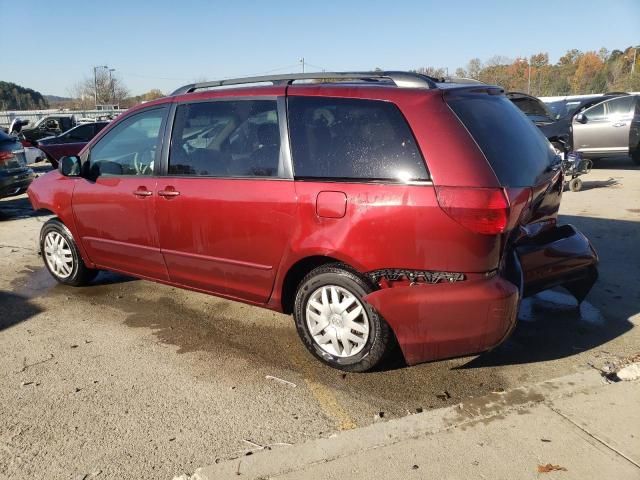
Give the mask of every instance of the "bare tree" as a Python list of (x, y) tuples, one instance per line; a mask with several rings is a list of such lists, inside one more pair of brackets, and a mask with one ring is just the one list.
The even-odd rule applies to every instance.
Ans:
[(465, 69), (460, 67), (458, 67), (455, 72), (455, 76), (459, 78), (463, 78), (467, 77), (467, 73)]
[(473, 58), (468, 62), (466, 72), (467, 70), (467, 75), (471, 78), (475, 79), (479, 79), (479, 76), (482, 69), (482, 64), (479, 58)]
[(120, 78), (107, 69), (100, 68), (96, 70), (95, 77), (87, 77), (83, 80), (77, 83), (71, 90), (72, 96), (77, 99), (77, 103), (84, 108), (91, 107), (95, 105), (118, 105), (124, 101), (129, 95), (129, 91)]
[(437, 78), (444, 78), (446, 75), (446, 70), (443, 68), (438, 68), (430, 66), (426, 67), (421, 67), (416, 70), (416, 73), (426, 75)]

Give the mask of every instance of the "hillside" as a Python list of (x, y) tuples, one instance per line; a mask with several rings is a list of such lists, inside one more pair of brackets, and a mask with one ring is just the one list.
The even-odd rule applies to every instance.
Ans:
[(0, 81), (0, 111), (7, 110), (20, 110), (41, 109), (48, 108), (48, 103), (41, 93), (31, 89), (23, 87), (13, 83)]

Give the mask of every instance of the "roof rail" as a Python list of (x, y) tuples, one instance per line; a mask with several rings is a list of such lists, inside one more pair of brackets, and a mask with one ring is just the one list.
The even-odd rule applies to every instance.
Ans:
[(224, 86), (260, 83), (271, 83), (275, 85), (289, 85), (298, 80), (320, 80), (327, 79), (361, 80), (370, 81), (389, 80), (401, 88), (423, 88), (430, 89), (437, 88), (437, 79), (419, 73), (398, 71), (375, 71), (371, 72), (326, 72), (291, 74), (285, 74), (227, 79), (195, 83), (186, 85), (174, 91), (171, 95), (179, 95), (193, 92), (197, 90)]

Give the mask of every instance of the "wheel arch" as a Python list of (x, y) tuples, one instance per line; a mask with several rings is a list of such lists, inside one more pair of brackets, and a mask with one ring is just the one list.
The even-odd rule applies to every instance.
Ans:
[(281, 293), (280, 303), (282, 312), (286, 314), (292, 314), (297, 287), (305, 276), (314, 269), (320, 266), (333, 263), (337, 263), (349, 265), (334, 257), (322, 255), (311, 255), (300, 259), (291, 265), (284, 277), (280, 293)]

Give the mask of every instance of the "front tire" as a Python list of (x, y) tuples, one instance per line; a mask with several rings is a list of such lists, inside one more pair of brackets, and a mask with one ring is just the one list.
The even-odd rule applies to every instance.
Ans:
[(51, 219), (46, 222), (41, 229), (40, 240), (40, 248), (45, 265), (48, 270), (55, 280), (63, 284), (74, 286), (84, 286), (94, 279), (98, 272), (97, 270), (88, 268), (85, 264), (80, 254), (76, 243), (71, 233), (65, 225), (57, 219)]
[(640, 165), (640, 146), (631, 154), (631, 158), (633, 162), (637, 165)]
[(376, 289), (370, 282), (348, 267), (340, 264), (330, 264), (313, 269), (301, 282), (296, 294), (294, 309), (294, 319), (299, 336), (308, 350), (318, 359), (334, 368), (351, 372), (362, 372), (373, 369), (393, 350), (394, 338), (388, 323), (362, 298)]

